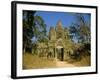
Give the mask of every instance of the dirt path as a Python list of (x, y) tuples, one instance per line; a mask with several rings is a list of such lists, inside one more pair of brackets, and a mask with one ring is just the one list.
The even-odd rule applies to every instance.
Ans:
[(76, 67), (74, 65), (69, 63), (65, 61), (62, 61), (56, 60), (56, 66), (59, 67)]

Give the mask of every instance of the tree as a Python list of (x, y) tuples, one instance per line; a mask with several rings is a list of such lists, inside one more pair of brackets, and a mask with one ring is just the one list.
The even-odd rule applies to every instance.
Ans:
[(69, 29), (71, 41), (72, 40), (73, 42), (76, 37), (78, 39), (79, 32), (78, 31), (78, 27), (77, 27), (73, 24), (72, 24)]
[(78, 52), (79, 56), (77, 57), (80, 57), (84, 55), (90, 55), (90, 50), (91, 46), (90, 41), (91, 36), (90, 35), (90, 22), (89, 22), (84, 18), (87, 18), (83, 16), (86, 15), (87, 15), (88, 18), (90, 15), (84, 14), (85, 15), (81, 14), (75, 14), (75, 19), (76, 19), (74, 23), (72, 23), (72, 25), (70, 27), (70, 34), (72, 34), (72, 39), (75, 41), (77, 41), (76, 45), (79, 46), (75, 49), (74, 54), (77, 54)]
[(25, 53), (27, 49), (32, 47), (32, 39), (34, 36), (36, 40), (39, 40), (42, 36), (46, 34), (46, 25), (45, 25), (43, 20), (40, 16), (36, 15), (35, 16), (36, 11), (25, 11), (27, 10), (23, 11), (23, 49), (24, 53)]
[[(73, 34), (74, 38), (75, 36), (78, 41), (79, 42), (83, 43), (86, 42), (90, 42), (90, 27), (89, 23), (85, 20), (85, 18), (83, 14), (75, 14), (76, 20), (77, 21), (73, 23), (70, 28), (70, 33)], [(87, 16), (88, 16), (88, 15), (87, 14)]]
[(34, 17), (34, 23), (35, 25), (33, 30), (35, 33), (34, 32), (34, 37), (39, 41), (43, 40), (46, 36), (46, 24), (45, 24), (43, 19), (41, 19), (43, 18), (37, 15), (35, 16)]
[(23, 50), (25, 54), (26, 50), (26, 49), (31, 47), (31, 39), (33, 36), (33, 29), (32, 31), (33, 22), (34, 18), (33, 20), (33, 15), (36, 13), (32, 11), (23, 11)]

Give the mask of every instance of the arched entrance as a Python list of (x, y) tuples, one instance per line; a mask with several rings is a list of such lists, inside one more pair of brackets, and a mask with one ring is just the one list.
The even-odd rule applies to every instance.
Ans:
[(56, 54), (56, 58), (62, 61), (63, 61), (64, 57), (64, 50), (62, 40), (63, 39), (59, 39), (56, 44), (56, 49), (55, 47)]
[(64, 54), (64, 50), (63, 47), (59, 46), (57, 46), (56, 49), (57, 59), (61, 60), (62, 62), (63, 60)]

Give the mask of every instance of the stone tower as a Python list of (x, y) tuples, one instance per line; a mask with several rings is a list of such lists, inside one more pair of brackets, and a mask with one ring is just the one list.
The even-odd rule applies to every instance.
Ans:
[[(72, 46), (73, 46), (71, 40), (67, 37), (68, 31), (66, 27), (66, 30), (64, 26), (63, 28), (63, 26), (60, 20), (59, 20), (56, 26), (54, 27), (50, 27), (49, 33), (48, 36), (48, 45), (45, 45), (44, 43), (46, 42), (41, 43), (40, 47), (43, 43), (43, 48), (42, 46), (43, 50), (44, 48), (47, 49), (47, 54), (50, 53), (52, 53), (52, 57), (55, 57), (53, 58), (58, 59), (62, 61), (65, 60), (67, 60), (69, 55), (68, 56), (69, 49), (71, 52)], [(46, 46), (48, 47), (45, 47)], [(40, 49), (39, 50), (40, 52)]]
[(50, 27), (49, 36), (49, 40), (56, 40), (56, 33), (54, 28), (52, 27)]
[(59, 39), (64, 37), (64, 30), (60, 20), (59, 20), (56, 27), (56, 38)]

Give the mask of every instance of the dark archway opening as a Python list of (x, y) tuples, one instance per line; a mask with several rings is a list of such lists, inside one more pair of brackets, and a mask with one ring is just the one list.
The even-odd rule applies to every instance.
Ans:
[(56, 48), (57, 58), (58, 59), (61, 61), (63, 61), (64, 57), (64, 49), (62, 48)]
[(61, 61), (63, 61), (64, 55), (64, 51), (62, 47), (61, 49)]

